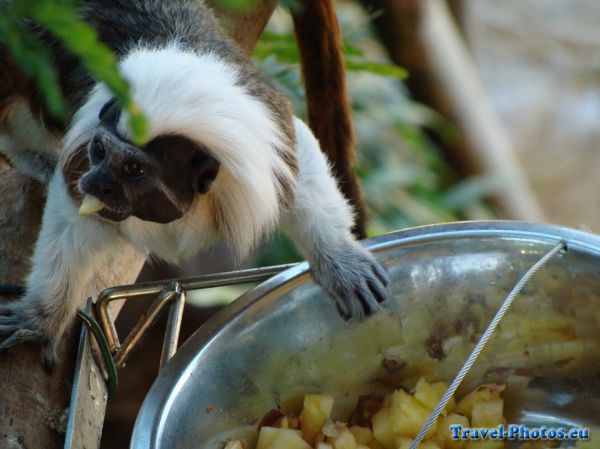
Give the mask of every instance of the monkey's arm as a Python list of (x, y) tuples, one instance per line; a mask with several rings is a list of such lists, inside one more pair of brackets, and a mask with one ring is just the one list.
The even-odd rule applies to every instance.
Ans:
[(85, 300), (85, 290), (98, 266), (102, 264), (107, 253), (123, 243), (114, 226), (104, 225), (95, 218), (79, 216), (73, 200), (68, 196), (62, 174), (57, 170), (51, 180), (41, 228), (32, 259), (32, 268), (26, 282), (26, 294), (21, 298), (10, 303), (0, 305), (0, 350), (4, 350), (22, 342), (39, 342), (45, 345), (44, 361), (48, 369), (52, 367), (55, 357), (54, 351), (55, 343)]
[(385, 271), (368, 251), (352, 237), (351, 230), (353, 223), (352, 210), (339, 191), (318, 143), (306, 125), (298, 119), (294, 119), (297, 143), (299, 171), (293, 206), (283, 214), (283, 226), (309, 262), (314, 278), (336, 300), (338, 308), (344, 318), (359, 317), (373, 313), (379, 309), (379, 303), (383, 302), (387, 295), (388, 276)]
[(59, 143), (57, 136), (45, 129), (43, 125), (31, 112), (27, 104), (20, 100), (14, 100), (3, 108), (0, 104), (0, 153), (6, 157), (20, 172), (46, 185), (52, 176), (57, 164)]

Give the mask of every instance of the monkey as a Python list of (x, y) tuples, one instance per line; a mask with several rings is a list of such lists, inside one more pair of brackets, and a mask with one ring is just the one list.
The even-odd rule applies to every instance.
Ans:
[[(66, 128), (50, 118), (33, 83), (24, 78), (6, 49), (0, 46), (0, 151), (18, 170), (47, 185), (47, 198), (24, 295), (16, 300), (0, 305), (0, 352), (27, 341), (42, 344), (44, 365), (50, 370), (55, 362), (55, 345), (84, 299), (84, 289), (106, 256), (127, 244), (143, 254), (177, 264), (219, 241), (226, 241), (240, 262), (278, 225), (291, 237), (309, 264), (313, 278), (332, 297), (343, 319), (360, 318), (377, 312), (388, 293), (388, 274), (353, 235), (354, 210), (340, 191), (329, 162), (309, 127), (292, 113), (290, 103), (220, 29), (210, 7), (202, 0), (77, 0), (78, 14), (98, 31), (99, 39), (117, 54), (120, 73), (130, 84), (132, 97), (145, 113), (149, 130), (144, 144), (133, 143), (127, 114), (102, 82), (97, 81), (48, 32), (32, 24), (32, 29), (51, 52), (70, 113)], [(330, 13), (333, 1), (326, 0)]]

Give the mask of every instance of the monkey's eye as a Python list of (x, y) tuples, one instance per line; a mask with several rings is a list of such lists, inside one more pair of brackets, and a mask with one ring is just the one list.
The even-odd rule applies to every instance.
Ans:
[(104, 145), (104, 144), (100, 138), (96, 137), (97, 138), (94, 138), (91, 145), (91, 149), (94, 157), (100, 160), (104, 159), (106, 155), (106, 149)]
[(138, 163), (134, 162), (130, 162), (132, 163), (127, 163), (123, 165), (123, 172), (130, 177), (139, 177), (143, 175), (144, 173), (144, 169), (142, 165)]

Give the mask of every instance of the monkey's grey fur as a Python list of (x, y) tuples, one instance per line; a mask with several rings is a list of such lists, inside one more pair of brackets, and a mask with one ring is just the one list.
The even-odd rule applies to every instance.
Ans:
[[(47, 202), (24, 298), (0, 306), (0, 351), (23, 341), (45, 342), (45, 364), (54, 363), (54, 344), (84, 299), (84, 289), (105, 256), (123, 245), (132, 245), (140, 251), (176, 263), (219, 240), (226, 240), (242, 259), (280, 222), (309, 261), (314, 277), (336, 301), (339, 311), (346, 319), (376, 312), (386, 296), (387, 275), (371, 255), (351, 236), (352, 211), (340, 193), (317, 142), (305, 124), (293, 117), (289, 103), (218, 28), (210, 10), (199, 0), (83, 0), (79, 2), (81, 16), (99, 31), (100, 39), (117, 52), (120, 69), (131, 85), (133, 98), (149, 118), (150, 132), (146, 144), (137, 147), (129, 139), (128, 116), (120, 111), (105, 86), (95, 81), (82, 66), (43, 30), (31, 25), (52, 51), (71, 113), (67, 128), (49, 119), (36, 92), (15, 89), (0, 99), (0, 150), (22, 171), (39, 180), (49, 180)], [(103, 208), (90, 217), (77, 214), (84, 194), (100, 199)], [(18, 86), (5, 49), (0, 48), (0, 62), (6, 61), (5, 85)]]

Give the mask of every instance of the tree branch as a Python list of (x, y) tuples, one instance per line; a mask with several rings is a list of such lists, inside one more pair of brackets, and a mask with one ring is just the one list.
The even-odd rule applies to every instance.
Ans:
[[(73, 323), (60, 342), (56, 367), (50, 376), (42, 368), (39, 347), (22, 345), (0, 356), (0, 448), (33, 448), (56, 449), (63, 447), (65, 421), (71, 386), (79, 323)], [(23, 284), (29, 269), (29, 262), (40, 226), (45, 196), (44, 187), (18, 173), (0, 158), (0, 253), (0, 284)], [(263, 0), (254, 11), (243, 14), (220, 10), (226, 27), (235, 39), (249, 53), (277, 4), (272, 0)], [(121, 253), (115, 255), (93, 281), (88, 289), (88, 295), (93, 296), (106, 287), (134, 282), (144, 261), (143, 257), (131, 249), (124, 248)], [(86, 298), (82, 298), (82, 306)]]

